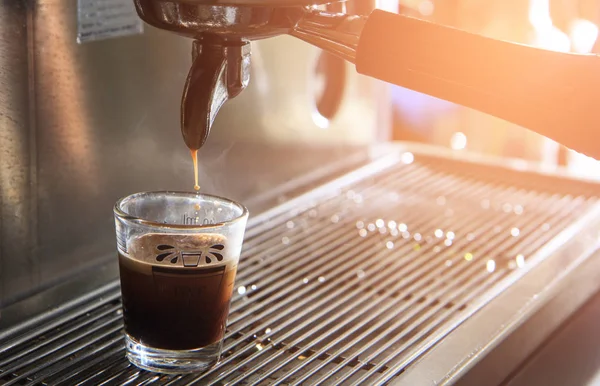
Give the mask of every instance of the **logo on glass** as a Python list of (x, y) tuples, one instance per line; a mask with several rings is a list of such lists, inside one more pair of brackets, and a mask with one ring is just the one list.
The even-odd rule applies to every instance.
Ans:
[(179, 263), (185, 267), (197, 267), (200, 265), (206, 265), (223, 261), (224, 244), (213, 244), (191, 250), (179, 250), (174, 246), (166, 244), (161, 244), (156, 247), (157, 254), (155, 258), (157, 262), (168, 262), (174, 265)]

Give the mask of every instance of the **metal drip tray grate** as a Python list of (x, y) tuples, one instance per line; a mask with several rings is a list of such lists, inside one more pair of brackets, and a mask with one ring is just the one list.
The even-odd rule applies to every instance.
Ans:
[(402, 372), (482, 304), (484, 299), (506, 280), (514, 280), (529, 268), (541, 247), (595, 206), (597, 186), (578, 182), (565, 184), (559, 179), (419, 156), (413, 163), (392, 162), (384, 167), (368, 167), (273, 210), (250, 224), (240, 265), (222, 362), (205, 375), (163, 376), (136, 369), (124, 358), (118, 285), (114, 284), (82, 303), (0, 343), (0, 384), (96, 385), (121, 384), (139, 385), (220, 384), (324, 385), (385, 384), (402, 377)]

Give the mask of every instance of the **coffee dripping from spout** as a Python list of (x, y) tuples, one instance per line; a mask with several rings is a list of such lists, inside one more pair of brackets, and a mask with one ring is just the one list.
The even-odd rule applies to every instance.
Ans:
[[(377, 10), (367, 15), (364, 5), (374, 3), (368, 0), (351, 0), (347, 2), (333, 2), (325, 0), (135, 0), (139, 16), (151, 25), (196, 39), (193, 50), (195, 58), (185, 89), (182, 104), (182, 129), (186, 143), (191, 148), (203, 146), (214, 118), (223, 103), (238, 94), (247, 85), (250, 60), (249, 41), (282, 34), (292, 35), (356, 64), (356, 69), (360, 73), (490, 114), (537, 132), (579, 152), (600, 159), (600, 146), (597, 141), (600, 116), (596, 103), (600, 98), (600, 56), (554, 52), (489, 38), (425, 21)], [(315, 5), (330, 3), (319, 8)]]

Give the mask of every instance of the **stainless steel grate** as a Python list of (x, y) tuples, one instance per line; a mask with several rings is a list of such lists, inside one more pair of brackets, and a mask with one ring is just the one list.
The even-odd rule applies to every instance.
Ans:
[(124, 359), (118, 284), (113, 283), (83, 303), (0, 342), (0, 384), (95, 385), (265, 384), (274, 385), (322, 384), (327, 385), (385, 384), (401, 375), (403, 370), (481, 305), (480, 299), (496, 286), (523, 273), (537, 250), (592, 208), (596, 201), (597, 186), (583, 183), (565, 184), (559, 179), (418, 156), (413, 163), (398, 162), (370, 172), (369, 167), (276, 209), (249, 228), (236, 284), (237, 292), (232, 303), (223, 359), (219, 366), (202, 375), (168, 376), (137, 370)]

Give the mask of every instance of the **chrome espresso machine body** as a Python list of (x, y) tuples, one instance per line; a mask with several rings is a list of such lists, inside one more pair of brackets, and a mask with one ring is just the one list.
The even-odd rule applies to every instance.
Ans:
[[(305, 7), (306, 1), (244, 0), (210, 1), (80, 0), (76, 3), (44, 0), (28, 2), (0, 2), (0, 384), (79, 384), (379, 384), (500, 384), (600, 287), (598, 180), (582, 180), (558, 168), (550, 169), (520, 161), (481, 156), (434, 147), (390, 141), (389, 85), (358, 74), (349, 60), (357, 52), (373, 3), (359, 0)], [(206, 374), (182, 376), (152, 374), (132, 367), (124, 357), (112, 213), (113, 202), (132, 191), (192, 188), (192, 165), (180, 134), (180, 121), (189, 148), (199, 146), (202, 190), (227, 196), (247, 204), (252, 214), (237, 277), (222, 362)], [(415, 69), (424, 59), (418, 48), (427, 39), (460, 32), (425, 28), (422, 35), (409, 36), (414, 45), (398, 44), (417, 60), (399, 68), (397, 82), (524, 123), (541, 132), (549, 122), (557, 139), (570, 137), (549, 117), (514, 105), (540, 94), (524, 93), (509, 105), (501, 103), (513, 94), (482, 72), (463, 70), (446, 50), (433, 51), (449, 61), (446, 86), (427, 82), (424, 74), (439, 67)], [(480, 55), (514, 53), (512, 45), (490, 48), (494, 41), (476, 39), (463, 48), (489, 47)], [(497, 98), (480, 99), (481, 85), (492, 85)], [(571, 62), (574, 56), (556, 54), (548, 64)], [(505, 61), (504, 82), (520, 66)], [(449, 79), (460, 75), (463, 93), (457, 93)], [(143, 25), (137, 13), (151, 24), (184, 37)], [(593, 57), (576, 57), (583, 69)], [(590, 144), (583, 133), (572, 144)], [(402, 18), (415, 28), (432, 26)], [(576, 126), (589, 136), (589, 126)]]

